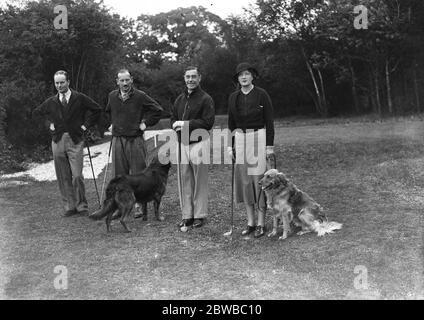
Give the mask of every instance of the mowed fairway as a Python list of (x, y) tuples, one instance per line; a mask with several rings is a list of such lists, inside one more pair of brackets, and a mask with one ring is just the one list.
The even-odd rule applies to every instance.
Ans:
[[(236, 206), (235, 217), (236, 228), (232, 239), (222, 236), (230, 227), (230, 165), (214, 165), (210, 167), (209, 221), (203, 228), (185, 233), (179, 232), (176, 226), (180, 219), (175, 166), (171, 169), (166, 193), (161, 207), (167, 219), (163, 222), (154, 221), (153, 213), (149, 213), (149, 221), (132, 220), (128, 223), (134, 232), (126, 235), (118, 222), (113, 224), (114, 233), (106, 234), (104, 221), (92, 221), (85, 217), (62, 218), (57, 182), (35, 182), (28, 185), (0, 188), (0, 297), (4, 299), (286, 299), (423, 299), (423, 219), (424, 197), (424, 122), (404, 119), (361, 123), (295, 123), (277, 122), (275, 142), (278, 168), (325, 208), (329, 219), (343, 223), (343, 229), (319, 239), (315, 234), (289, 237), (285, 242), (265, 237), (258, 240), (244, 240), (239, 234), (247, 222), (241, 206)], [(68, 269), (68, 289), (55, 290), (55, 267), (61, 265)], [(86, 180), (87, 194), (92, 211), (96, 209), (96, 198), (93, 180)]]

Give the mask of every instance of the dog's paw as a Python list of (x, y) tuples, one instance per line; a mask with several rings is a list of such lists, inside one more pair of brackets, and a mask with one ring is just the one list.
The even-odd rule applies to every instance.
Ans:
[(165, 220), (165, 217), (161, 215), (160, 215), (156, 217), (156, 220), (161, 221), (161, 222)]
[(273, 237), (277, 235), (277, 231), (273, 231), (269, 233), (268, 236), (269, 237)]
[(299, 236), (312, 232), (309, 230), (302, 230), (298, 232), (297, 233), (298, 237)]

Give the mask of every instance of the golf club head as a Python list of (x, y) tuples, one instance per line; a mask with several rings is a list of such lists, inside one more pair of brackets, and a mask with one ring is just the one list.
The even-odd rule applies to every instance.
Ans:
[(224, 232), (224, 236), (228, 237), (232, 236), (233, 230), (233, 228), (231, 228), (230, 231), (229, 231), (225, 233)]

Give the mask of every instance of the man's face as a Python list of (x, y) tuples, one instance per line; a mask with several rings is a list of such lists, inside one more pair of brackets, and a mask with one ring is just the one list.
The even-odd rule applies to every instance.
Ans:
[(65, 93), (68, 91), (69, 87), (70, 81), (66, 80), (66, 76), (62, 74), (59, 74), (54, 76), (54, 80), (55, 86), (58, 92), (61, 93)]
[(117, 79), (117, 83), (119, 87), (122, 92), (129, 92), (132, 86), (133, 80), (131, 76), (128, 72), (124, 72), (126, 73), (119, 73)]
[(190, 91), (192, 91), (199, 86), (201, 79), (201, 77), (197, 70), (188, 70), (187, 72), (186, 70), (184, 77), (187, 88)]

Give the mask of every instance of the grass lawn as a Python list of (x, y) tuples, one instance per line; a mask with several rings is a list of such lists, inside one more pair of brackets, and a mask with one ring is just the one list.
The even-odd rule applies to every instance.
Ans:
[[(326, 209), (328, 219), (344, 223), (343, 229), (331, 235), (319, 238), (314, 234), (290, 237), (284, 241), (267, 238), (245, 240), (239, 235), (246, 222), (242, 206), (235, 209), (235, 230), (232, 240), (222, 236), (230, 227), (230, 165), (214, 165), (210, 167), (209, 221), (205, 227), (183, 234), (175, 226), (181, 218), (178, 199), (175, 166), (171, 169), (167, 189), (161, 208), (166, 217), (165, 222), (156, 222), (149, 213), (149, 221), (131, 220), (129, 225), (133, 232), (126, 235), (118, 221), (113, 226), (114, 232), (106, 234), (104, 221), (92, 221), (85, 217), (62, 218), (57, 182), (32, 182), (28, 185), (0, 187), (0, 298), (7, 299), (327, 299), (423, 299), (423, 215), (424, 193), (424, 121), (403, 119), (380, 122), (301, 123), (282, 121), (276, 123), (275, 147), (277, 156), (277, 167)], [(68, 290), (56, 290), (54, 270), (60, 264), (68, 269)], [(86, 179), (86, 187), (91, 211), (95, 210), (97, 202), (93, 181)], [(226, 120), (220, 118), (217, 124)]]

